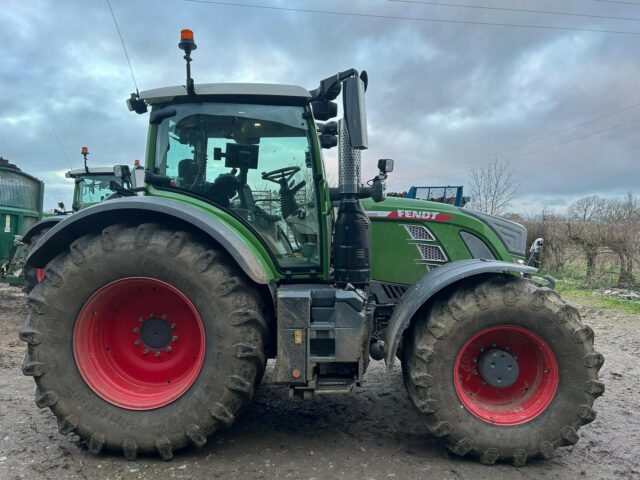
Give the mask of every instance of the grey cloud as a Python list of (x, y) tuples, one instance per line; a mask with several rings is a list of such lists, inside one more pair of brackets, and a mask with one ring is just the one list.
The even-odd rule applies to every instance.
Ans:
[[(467, 184), (469, 168), (492, 160), (492, 153), (639, 102), (636, 84), (640, 74), (637, 37), (571, 31), (533, 30), (360, 18), (227, 7), (177, 1), (164, 2), (111, 0), (129, 51), (140, 89), (184, 83), (183, 61), (176, 46), (180, 28), (193, 28), (199, 48), (194, 54), (193, 75), (198, 82), (251, 81), (294, 83), (311, 88), (330, 73), (352, 66), (369, 71), (368, 110), (371, 148), (365, 155), (365, 175), (374, 175), (376, 158), (395, 157), (398, 167), (389, 180), (391, 189), (405, 190), (415, 182)], [(0, 12), (0, 46), (0, 153), (47, 182), (46, 204), (49, 208), (60, 200), (69, 201), (72, 186), (55, 174), (68, 167), (50, 126), (54, 125), (75, 167), (80, 165), (79, 146), (89, 145), (92, 165), (127, 163), (144, 155), (147, 119), (127, 112), (124, 100), (134, 88), (117, 34), (105, 1), (9, 1)], [(639, 169), (635, 157), (640, 141), (635, 124), (520, 158), (521, 154), (640, 117), (640, 108), (498, 156), (502, 160), (509, 160), (522, 185), (523, 196), (515, 208), (536, 209), (548, 204), (562, 209), (563, 199), (594, 193), (617, 195), (637, 188)], [(382, 1), (260, 1), (264, 4), (471, 20), (568, 25), (587, 28), (635, 28), (633, 23), (474, 12), (453, 9), (413, 7)], [(605, 14), (608, 7), (578, 2), (561, 9)], [(330, 170), (334, 169), (335, 151), (326, 154)], [(542, 2), (542, 8), (560, 9), (555, 2)], [(620, 7), (615, 13), (630, 16), (633, 12)], [(479, 159), (472, 165), (455, 168), (459, 164)], [(527, 2), (512, 2), (516, 8)]]

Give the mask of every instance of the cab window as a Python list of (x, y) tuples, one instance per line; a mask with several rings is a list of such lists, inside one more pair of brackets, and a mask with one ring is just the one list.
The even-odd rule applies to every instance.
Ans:
[(314, 185), (309, 133), (303, 107), (218, 103), (175, 105), (176, 115), (163, 120), (159, 126), (156, 149), (156, 172), (171, 177), (175, 188), (193, 193), (230, 211), (252, 225), (267, 244), (282, 267), (287, 268), (319, 265), (319, 221), (317, 200)]

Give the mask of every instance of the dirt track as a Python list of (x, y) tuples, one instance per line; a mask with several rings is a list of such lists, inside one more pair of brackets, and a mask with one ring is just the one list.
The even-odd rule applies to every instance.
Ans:
[(20, 290), (0, 285), (0, 479), (69, 478), (150, 479), (209, 478), (398, 479), (426, 478), (443, 479), (483, 478), (502, 479), (587, 479), (640, 478), (640, 316), (581, 307), (582, 318), (596, 330), (596, 347), (607, 358), (600, 375), (607, 387), (605, 395), (596, 401), (597, 420), (581, 430), (582, 439), (576, 446), (560, 449), (556, 458), (548, 462), (535, 462), (519, 468), (508, 465), (486, 467), (451, 455), (427, 434), (409, 403), (403, 387), (399, 367), (390, 375), (385, 374), (382, 365), (374, 362), (367, 374), (366, 385), (353, 396), (326, 398), (307, 402), (287, 400), (287, 388), (269, 385), (270, 369), (255, 399), (231, 429), (210, 439), (203, 449), (179, 451), (170, 463), (149, 457), (129, 462), (116, 455), (94, 456), (85, 450), (75, 436), (63, 437), (58, 433), (55, 418), (48, 409), (38, 410), (33, 401), (35, 386), (32, 379), (21, 375), (24, 346), (18, 339), (19, 326), (26, 315), (26, 301)]

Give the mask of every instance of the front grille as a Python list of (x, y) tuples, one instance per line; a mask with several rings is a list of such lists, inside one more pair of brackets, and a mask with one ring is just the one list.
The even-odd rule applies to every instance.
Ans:
[(435, 237), (432, 234), (426, 227), (417, 225), (403, 225), (413, 240), (426, 241), (435, 241)]
[(418, 244), (416, 246), (420, 253), (422, 260), (432, 262), (447, 262), (447, 258), (444, 252), (440, 246), (434, 245), (430, 245)]

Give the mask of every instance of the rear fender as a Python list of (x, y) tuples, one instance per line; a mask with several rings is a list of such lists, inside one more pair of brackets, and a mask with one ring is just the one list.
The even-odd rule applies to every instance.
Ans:
[(34, 236), (35, 236), (44, 230), (50, 229), (56, 225), (63, 220), (68, 217), (64, 215), (59, 215), (46, 218), (38, 222), (34, 225), (23, 235), (21, 240), (23, 243), (30, 244)]
[(407, 329), (416, 313), (428, 302), (435, 298), (439, 292), (457, 282), (477, 275), (511, 273), (531, 274), (537, 272), (536, 268), (524, 265), (493, 260), (471, 259), (451, 262), (428, 272), (416, 283), (409, 288), (399, 301), (394, 310), (387, 329), (385, 361), (388, 370), (391, 370), (403, 332)]
[(60, 220), (45, 234), (28, 256), (27, 264), (41, 269), (57, 255), (68, 248), (73, 241), (90, 231), (99, 230), (115, 223), (139, 223), (152, 222), (167, 223), (174, 227), (198, 232), (208, 237), (227, 251), (245, 273), (256, 283), (267, 285), (275, 278), (275, 272), (270, 268), (266, 259), (267, 255), (256, 251), (245, 236), (221, 219), (184, 203), (157, 197), (136, 196), (109, 200), (83, 210)]

